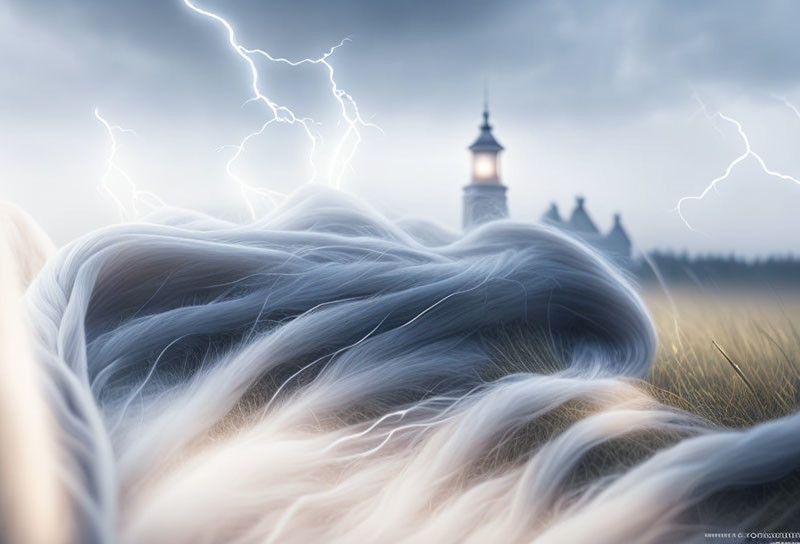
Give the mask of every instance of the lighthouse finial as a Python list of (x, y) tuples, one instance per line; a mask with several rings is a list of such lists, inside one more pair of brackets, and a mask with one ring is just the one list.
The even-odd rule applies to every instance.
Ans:
[(488, 81), (488, 77), (484, 76), (484, 83), (483, 118), (483, 124), (481, 128), (489, 128), (489, 98)]
[(484, 89), (483, 112), (484, 118), (486, 123), (488, 123), (489, 109), (489, 96), (488, 77), (484, 76)]

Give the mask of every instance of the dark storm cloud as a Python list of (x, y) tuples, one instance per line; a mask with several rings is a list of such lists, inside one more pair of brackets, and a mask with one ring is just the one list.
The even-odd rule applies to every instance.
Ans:
[[(579, 0), (567, 2), (502, 1), (396, 1), (242, 0), (226, 2), (197, 0), (199, 4), (219, 11), (234, 21), (243, 40), (293, 58), (316, 54), (349, 34), (355, 41), (337, 56), (337, 65), (369, 100), (406, 104), (410, 108), (456, 105), (477, 101), (483, 76), (489, 76), (496, 95), (536, 114), (573, 112), (582, 116), (658, 109), (687, 98), (689, 85), (724, 85), (738, 89), (779, 91), (800, 81), (800, 33), (796, 32), (800, 4), (789, 1), (688, 1), (632, 2)], [(207, 21), (188, 13), (179, 0), (53, 2), (37, 0), (17, 3), (17, 7), (52, 24), (53, 31), (62, 34), (65, 46), (80, 49), (91, 39), (95, 50), (126, 51), (152, 61), (151, 72), (162, 66), (172, 75), (210, 86), (219, 74), (233, 74), (238, 68), (220, 43), (225, 37)], [(104, 68), (124, 75), (129, 69), (123, 59), (117, 64), (108, 58)]]
[[(723, 207), (724, 192), (688, 211), (692, 218), (719, 230), (719, 239), (699, 238), (671, 210), (680, 197), (701, 191), (743, 149), (731, 126), (693, 117), (692, 86), (711, 104), (740, 119), (771, 166), (796, 174), (797, 119), (772, 94), (800, 99), (800, 2), (785, 0), (543, 1), (435, 0), (193, 0), (230, 20), (243, 44), (293, 59), (316, 57), (348, 35), (353, 39), (332, 56), (337, 82), (357, 99), (362, 113), (385, 131), (368, 131), (345, 186), (389, 212), (458, 224), (460, 188), (469, 173), (465, 147), (475, 135), (485, 76), (489, 81), (493, 122), (507, 150), (503, 162), (514, 217), (533, 220), (555, 199), (567, 211), (576, 192), (588, 197), (598, 222), (619, 210), (639, 247), (715, 248), (717, 243), (752, 253), (785, 249), (785, 233), (795, 227), (798, 192), (743, 166)], [(52, 232), (65, 232), (61, 241), (108, 221), (107, 205), (95, 191), (108, 143), (91, 111), (98, 105), (111, 121), (137, 130), (140, 140), (126, 141), (124, 158), (137, 178), (172, 203), (215, 210), (225, 198), (235, 199), (224, 170), (225, 154), (212, 152), (258, 127), (268, 113), (256, 105), (239, 106), (250, 97), (247, 66), (229, 49), (223, 28), (175, 0), (0, 0), (0, 193), (32, 210)], [(339, 126), (325, 71), (318, 66), (291, 69), (261, 64), (262, 88), (272, 99), (320, 122), (333, 133)], [(275, 175), (291, 184), (308, 178), (304, 137), (284, 126), (256, 141), (240, 165), (254, 183), (271, 184)], [(758, 229), (736, 230), (738, 217), (751, 216), (756, 197), (769, 212)], [(65, 214), (37, 198), (44, 191), (74, 203), (81, 213)], [(788, 223), (769, 235), (763, 228)]]

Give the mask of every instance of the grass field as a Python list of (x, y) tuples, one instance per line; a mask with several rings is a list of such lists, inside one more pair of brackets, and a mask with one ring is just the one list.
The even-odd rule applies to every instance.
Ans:
[(650, 380), (656, 390), (655, 394), (663, 401), (688, 410), (719, 424), (736, 427), (742, 427), (795, 412), (800, 404), (800, 291), (749, 291), (729, 289), (720, 291), (685, 288), (671, 291), (671, 298), (656, 287), (645, 291), (644, 297), (655, 322), (659, 339), (658, 351), (652, 368)]

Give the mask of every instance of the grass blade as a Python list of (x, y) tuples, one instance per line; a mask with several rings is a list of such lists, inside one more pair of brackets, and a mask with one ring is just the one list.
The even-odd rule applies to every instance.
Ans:
[(737, 374), (742, 380), (748, 388), (753, 395), (758, 398), (753, 387), (740, 368), (726, 353), (715, 340), (711, 340), (713, 345), (722, 355), (728, 362)]

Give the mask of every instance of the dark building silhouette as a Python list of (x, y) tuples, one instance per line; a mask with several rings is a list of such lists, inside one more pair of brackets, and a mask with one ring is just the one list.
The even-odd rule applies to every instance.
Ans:
[(499, 171), (499, 154), (504, 148), (497, 141), (492, 133), (492, 127), (489, 123), (489, 117), (488, 104), (484, 104), (483, 122), (480, 126), (480, 134), (473, 144), (468, 148), (472, 154), (472, 179), (470, 184), (464, 187), (463, 204), (463, 229), (468, 230), (484, 222), (508, 216), (506, 196), (507, 187), (502, 184)]
[(556, 224), (560, 225), (562, 222), (561, 216), (560, 216), (557, 205), (555, 203), (551, 203), (551, 205), (547, 212), (543, 215), (541, 219), (544, 223), (551, 224)]
[(614, 213), (614, 224), (611, 230), (606, 236), (606, 240), (607, 250), (618, 256), (628, 258), (632, 258), (632, 243), (621, 223), (621, 215), (618, 213)]
[(577, 196), (575, 207), (568, 221), (564, 221), (560, 215), (556, 204), (552, 203), (550, 207), (541, 218), (542, 222), (565, 231), (583, 240), (621, 264), (628, 265), (632, 264), (632, 243), (621, 223), (620, 214), (614, 214), (614, 224), (609, 232), (603, 235), (589, 215), (586, 209), (584, 196)]
[(581, 195), (576, 198), (576, 205), (570, 217), (569, 222), (564, 226), (574, 232), (583, 234), (584, 235), (595, 235), (599, 234), (599, 231), (594, 223), (589, 216), (584, 206), (585, 200)]

